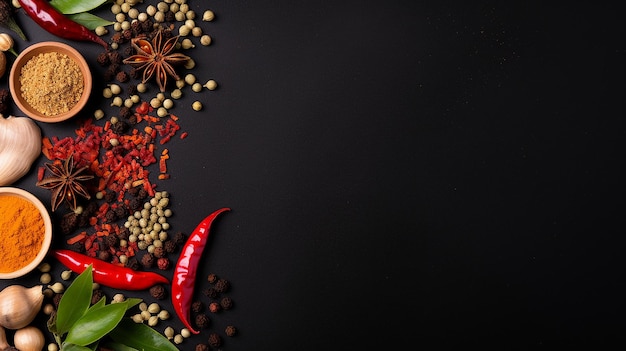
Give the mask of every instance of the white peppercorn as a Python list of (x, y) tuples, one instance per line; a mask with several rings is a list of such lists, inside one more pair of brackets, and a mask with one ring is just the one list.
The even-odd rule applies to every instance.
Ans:
[(72, 271), (70, 270), (64, 270), (61, 274), (61, 279), (66, 281), (70, 279), (71, 279), (72, 273)]
[(182, 343), (184, 339), (182, 335), (180, 334), (178, 334), (174, 336), (173, 340), (175, 344), (180, 344)]
[(113, 84), (109, 85), (110, 90), (113, 95), (119, 95), (121, 93), (122, 89), (118, 84)]
[(157, 317), (161, 320), (166, 320), (170, 318), (170, 315), (168, 311), (166, 310), (162, 310), (158, 313)]
[(203, 33), (203, 31), (201, 27), (200, 27), (197, 26), (192, 28), (191, 33), (194, 37), (200, 37)]
[(188, 38), (184, 38), (181, 42), (181, 48), (186, 49), (194, 48), (195, 46), (192, 41), (192, 40)]
[(215, 17), (213, 11), (209, 10), (205, 10), (207, 11), (204, 11), (202, 19), (204, 21), (212, 21), (214, 18)]
[(179, 35), (184, 37), (189, 35), (192, 29), (186, 26), (181, 26), (179, 29)]
[(56, 282), (52, 285), (48, 285), (48, 289), (49, 288), (55, 293), (60, 294), (58, 293), (63, 293), (65, 288), (63, 284), (59, 282)]
[(166, 108), (161, 106), (157, 110), (157, 115), (160, 117), (166, 117), (168, 114), (168, 112)]
[(192, 106), (193, 110), (198, 111), (202, 110), (203, 106), (201, 102), (199, 101), (194, 101), (192, 104)]
[(118, 293), (113, 296), (112, 303), (116, 303), (123, 302), (125, 300), (125, 296), (121, 293)]
[(200, 39), (200, 43), (205, 46), (207, 46), (211, 44), (212, 40), (211, 36), (207, 34), (204, 34)]
[(205, 87), (209, 90), (215, 90), (217, 87), (217, 83), (216, 81), (211, 79), (206, 82), (204, 86)]
[(189, 61), (188, 59), (184, 65), (184, 67), (187, 69), (193, 69), (195, 66), (195, 60), (194, 60), (190, 58)]
[(158, 303), (154, 302), (147, 306), (147, 311), (152, 314), (157, 314), (161, 309)]
[(102, 36), (108, 34), (108, 30), (103, 26), (98, 26), (95, 28), (95, 32), (98, 36)]
[(181, 331), (181, 335), (185, 338), (189, 338), (191, 335), (191, 333), (189, 329), (187, 328), (182, 328)]
[(49, 263), (45, 262), (38, 265), (38, 270), (43, 273), (50, 272), (51, 270), (51, 265)]
[(146, 13), (150, 16), (154, 16), (156, 14), (157, 10), (157, 8), (153, 5), (149, 5), (146, 9)]
[(192, 85), (192, 90), (197, 93), (202, 91), (203, 87), (204, 86), (200, 83), (197, 82)]
[(40, 282), (43, 284), (49, 284), (51, 282), (52, 278), (50, 273), (46, 272), (40, 276)]
[(147, 324), (152, 327), (156, 326), (158, 324), (159, 320), (158, 316), (150, 316)]
[(164, 332), (164, 336), (166, 336), (170, 341), (174, 336), (175, 332), (173, 328), (170, 326), (169, 326), (165, 328)]
[(131, 319), (136, 323), (143, 323), (143, 318), (141, 314), (139, 313), (132, 315)]
[(98, 110), (94, 111), (94, 118), (98, 120), (103, 118), (104, 116), (105, 115), (103, 110), (101, 109), (96, 109)]
[(168, 98), (163, 101), (163, 107), (168, 110), (172, 109), (174, 107), (174, 103), (172, 99)]
[(123, 104), (123, 99), (121, 97), (117, 96), (115, 97), (114, 97), (110, 105), (113, 106), (121, 107)]

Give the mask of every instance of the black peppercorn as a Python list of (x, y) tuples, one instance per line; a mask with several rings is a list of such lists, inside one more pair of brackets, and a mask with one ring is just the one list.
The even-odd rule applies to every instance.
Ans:
[(207, 297), (213, 299), (211, 298), (215, 298), (218, 296), (218, 292), (213, 288), (211, 287), (203, 290), (203, 292)]
[(174, 236), (172, 240), (178, 245), (182, 245), (185, 243), (186, 239), (186, 238), (185, 234), (181, 232), (177, 232)]
[(214, 332), (210, 334), (208, 340), (208, 344), (212, 347), (216, 348), (221, 346), (221, 337), (216, 333)]
[(201, 329), (204, 329), (209, 327), (210, 321), (209, 317), (205, 314), (204, 313), (200, 313), (196, 315), (195, 320), (196, 326)]
[(220, 304), (221, 306), (224, 310), (228, 310), (232, 308), (233, 306), (233, 302), (231, 298), (229, 297), (224, 297), (220, 300)]
[(142, 257), (141, 262), (142, 266), (146, 268), (152, 268), (155, 260), (153, 255), (149, 253), (145, 253)]
[(70, 234), (75, 230), (77, 229), (78, 225), (78, 216), (74, 212), (70, 212), (62, 217), (60, 225), (62, 232), (66, 235)]
[(96, 289), (92, 291), (92, 296), (91, 303), (92, 305), (96, 303), (103, 297), (104, 297), (104, 293), (103, 290), (99, 289)]
[(191, 310), (196, 313), (202, 312), (204, 310), (204, 306), (203, 302), (199, 301), (196, 301), (192, 303), (192, 305)]
[(107, 223), (115, 222), (118, 218), (114, 210), (108, 210), (105, 215), (105, 219)]
[(237, 331), (236, 327), (230, 325), (225, 328), (225, 332), (227, 336), (232, 337), (236, 335)]
[(116, 80), (121, 83), (123, 83), (127, 82), (130, 78), (129, 74), (127, 72), (123, 71), (119, 71), (116, 75)]
[(106, 52), (101, 52), (97, 57), (97, 63), (102, 66), (106, 66), (111, 63), (110, 62), (109, 54)]
[(118, 51), (110, 51), (108, 54), (108, 58), (110, 63), (121, 64), (123, 60), (122, 57)]
[(128, 213), (125, 206), (123, 205), (119, 205), (114, 209), (115, 215), (116, 213), (117, 218), (122, 218), (126, 217)]
[(230, 282), (224, 279), (218, 279), (218, 280), (215, 285), (215, 288), (217, 292), (221, 293), (226, 292), (229, 290), (230, 286)]
[(160, 300), (164, 299), (166, 297), (166, 293), (165, 288), (161, 284), (157, 284), (150, 288), (149, 291), (150, 295), (154, 298)]
[(216, 313), (220, 311), (221, 309), (221, 305), (219, 303), (215, 302), (211, 302), (209, 305), (209, 311), (213, 313)]
[(152, 252), (155, 257), (160, 258), (164, 257), (165, 255), (165, 251), (163, 247), (155, 247), (153, 252)]
[(98, 259), (102, 260), (103, 261), (108, 262), (111, 258), (111, 253), (108, 251), (104, 250), (100, 250), (99, 252), (98, 250)]
[(177, 246), (175, 242), (171, 240), (169, 240), (165, 242), (163, 247), (165, 251), (166, 252), (172, 254), (170, 253), (175, 253), (177, 249)]
[(138, 270), (140, 265), (139, 264), (138, 259), (134, 257), (133, 257), (129, 259), (125, 266), (134, 270)]
[(207, 279), (210, 284), (214, 284), (218, 279), (217, 275), (213, 273), (210, 273), (207, 278)]
[(209, 345), (200, 343), (195, 346), (195, 351), (209, 351)]

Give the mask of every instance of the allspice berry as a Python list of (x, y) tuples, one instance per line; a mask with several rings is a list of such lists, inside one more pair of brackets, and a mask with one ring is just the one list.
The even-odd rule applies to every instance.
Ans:
[(225, 332), (227, 336), (232, 337), (236, 335), (237, 331), (236, 327), (230, 325), (225, 328)]
[(216, 333), (214, 332), (209, 335), (208, 342), (209, 346), (212, 347), (216, 348), (221, 346), (221, 337)]

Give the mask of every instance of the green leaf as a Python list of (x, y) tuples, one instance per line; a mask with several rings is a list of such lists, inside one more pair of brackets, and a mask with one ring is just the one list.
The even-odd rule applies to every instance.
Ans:
[(62, 13), (65, 14), (73, 14), (82, 12), (86, 12), (94, 9), (100, 6), (109, 0), (51, 0), (50, 4)]
[(141, 298), (126, 298), (125, 302), (129, 303), (128, 304), (128, 309), (129, 309), (137, 305), (143, 301)]
[(178, 351), (177, 347), (163, 335), (145, 324), (133, 322), (130, 318), (124, 318), (118, 325), (109, 335), (115, 342), (121, 343), (138, 350), (151, 351)]
[(112, 25), (114, 22), (109, 21), (95, 15), (86, 12), (82, 12), (84, 13), (72, 14), (65, 16), (72, 20), (86, 27), (91, 30), (93, 30), (99, 26), (105, 26)]
[(108, 342), (102, 345), (108, 349), (110, 349), (116, 351), (139, 351), (136, 349), (123, 344), (114, 342)]
[(92, 273), (92, 267), (90, 264), (82, 273), (78, 275), (65, 291), (62, 296), (59, 303), (56, 315), (56, 330), (57, 334), (62, 335), (69, 331), (77, 320), (79, 320), (87, 310), (91, 304), (93, 280)]
[(97, 341), (109, 333), (117, 326), (124, 316), (127, 309), (127, 302), (119, 302), (88, 310), (71, 328), (68, 332), (65, 342), (75, 344), (81, 346), (85, 346)]
[(94, 349), (88, 347), (76, 345), (74, 344), (63, 343), (61, 350), (64, 351), (93, 351)]

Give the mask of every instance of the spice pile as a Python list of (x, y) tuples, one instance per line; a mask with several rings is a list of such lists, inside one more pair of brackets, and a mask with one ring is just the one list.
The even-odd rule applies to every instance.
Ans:
[[(105, 69), (103, 94), (110, 108), (96, 110), (93, 117), (81, 120), (72, 137), (47, 136), (43, 138), (42, 152), (49, 161), (39, 168), (37, 185), (51, 190), (52, 211), (64, 211), (57, 226), (66, 238), (66, 249), (114, 265), (138, 271), (170, 271), (188, 236), (180, 231), (172, 234), (168, 220), (172, 215), (170, 193), (161, 189), (161, 182), (169, 179), (167, 164), (170, 154), (166, 144), (187, 137), (178, 122), (182, 117), (175, 113), (176, 103), (184, 94), (198, 94), (218, 87), (212, 78), (202, 85), (192, 72), (196, 64), (189, 52), (197, 45), (207, 46), (211, 44), (211, 38), (198, 23), (212, 21), (214, 14), (207, 9), (199, 19), (186, 0), (164, 0), (154, 5), (134, 0), (117, 0), (110, 6), (116, 21), (110, 28), (97, 28), (96, 32), (109, 41), (107, 49), (98, 55), (96, 63)], [(197, 350), (220, 347), (224, 343), (221, 335), (234, 336), (237, 330), (229, 322), (219, 334), (210, 323), (210, 315), (199, 306), (207, 305), (209, 313), (218, 314), (233, 308), (232, 300), (225, 294), (231, 285), (213, 274), (208, 281), (212, 286), (194, 304), (193, 326), (208, 333), (205, 342), (198, 342)], [(133, 320), (153, 326), (170, 314), (150, 304), (142, 306)], [(159, 301), (168, 297), (168, 284), (159, 281), (148, 290), (152, 298)], [(166, 335), (177, 345), (193, 335), (188, 327), (176, 332), (165, 329)], [(203, 105), (199, 97), (191, 106), (194, 111), (202, 111)], [(104, 291), (96, 289), (93, 295), (102, 296)], [(57, 288), (56, 301), (63, 290)]]

